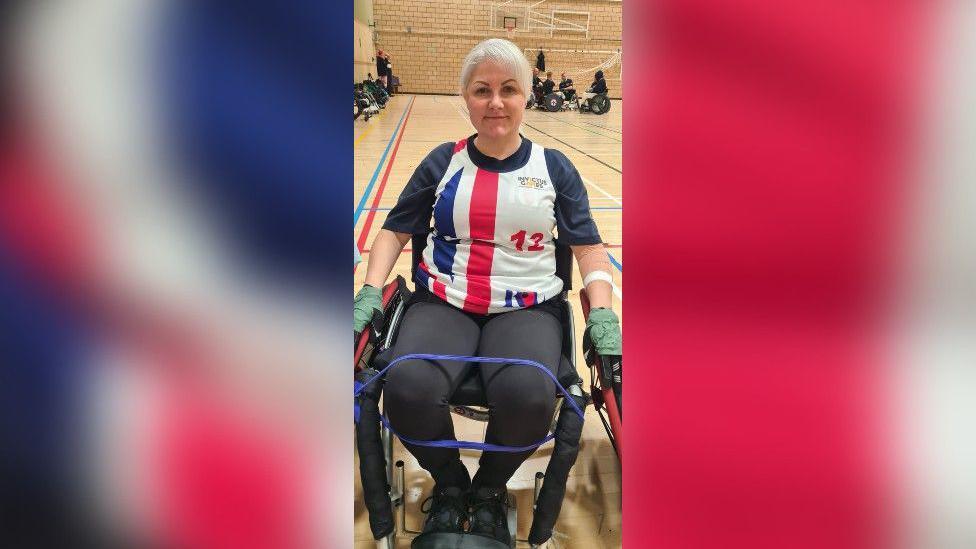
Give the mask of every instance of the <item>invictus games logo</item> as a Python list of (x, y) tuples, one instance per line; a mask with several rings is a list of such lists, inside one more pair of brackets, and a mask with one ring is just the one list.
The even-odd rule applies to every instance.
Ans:
[(541, 190), (547, 188), (549, 184), (547, 180), (539, 178), (531, 177), (518, 177), (518, 186), (522, 188), (533, 189)]

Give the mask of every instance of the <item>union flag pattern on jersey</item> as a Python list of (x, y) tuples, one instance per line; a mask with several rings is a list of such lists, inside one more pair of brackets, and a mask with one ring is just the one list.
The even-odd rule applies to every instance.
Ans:
[(384, 225), (389, 230), (414, 234), (429, 232), (427, 244), (415, 278), (416, 282), (447, 302), (468, 312), (480, 314), (496, 313), (532, 306), (560, 294), (563, 282), (556, 276), (554, 231), (558, 230), (560, 240), (570, 245), (600, 243), (600, 237), (590, 214), (587, 196), (579, 174), (563, 154), (523, 139), (519, 149), (507, 159), (500, 160), (485, 156), (473, 145), (474, 136), (454, 143), (447, 143), (435, 149), (418, 167)]

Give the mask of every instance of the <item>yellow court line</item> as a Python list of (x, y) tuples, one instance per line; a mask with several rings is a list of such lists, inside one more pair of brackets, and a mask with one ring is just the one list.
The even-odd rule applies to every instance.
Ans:
[[(368, 134), (375, 125), (375, 123), (373, 126), (369, 126), (355, 139), (354, 144), (354, 148), (357, 146), (360, 141), (364, 138), (366, 134)], [(370, 118), (375, 118), (381, 115), (376, 115), (376, 117), (372, 117)]]

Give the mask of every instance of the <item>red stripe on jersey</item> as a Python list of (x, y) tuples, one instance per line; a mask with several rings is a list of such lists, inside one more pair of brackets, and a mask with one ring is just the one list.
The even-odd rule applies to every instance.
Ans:
[(453, 152), (453, 153), (457, 153), (466, 147), (466, 138), (457, 142), (454, 147)]
[(491, 301), (491, 288), (490, 281), (494, 248), (495, 219), (498, 190), (498, 174), (478, 169), (474, 181), (469, 212), (470, 233), (472, 241), (466, 274), (467, 278), (467, 290), (463, 310), (486, 315)]
[(425, 262), (421, 261), (418, 266), (421, 269), (431, 278), (433, 293), (440, 298), (447, 301), (446, 292), (446, 287), (444, 283), (439, 281), (435, 275), (431, 272)]
[(433, 280), (433, 291), (437, 296), (447, 302), (446, 291), (446, 285), (435, 278)]

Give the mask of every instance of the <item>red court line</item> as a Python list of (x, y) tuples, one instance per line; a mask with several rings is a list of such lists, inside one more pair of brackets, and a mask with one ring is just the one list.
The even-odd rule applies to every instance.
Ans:
[[(376, 214), (376, 209), (383, 194), (391, 169), (396, 157), (400, 143), (405, 132), (412, 111), (412, 107), (415, 101), (415, 97), (412, 99), (392, 152), (379, 187), (376, 193), (359, 238), (357, 242), (357, 246), (363, 254), (365, 250), (365, 245), (367, 237)], [(354, 274), (358, 265), (358, 263), (354, 268)]]

